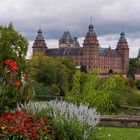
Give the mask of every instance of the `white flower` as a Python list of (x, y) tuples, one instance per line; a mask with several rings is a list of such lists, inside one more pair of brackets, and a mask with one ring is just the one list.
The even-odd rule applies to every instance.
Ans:
[[(69, 124), (70, 122), (70, 120), (74, 120), (78, 121), (81, 126), (85, 124), (87, 124), (89, 126), (89, 130), (85, 130), (84, 136), (86, 139), (87, 135), (87, 133), (91, 128), (95, 128), (95, 127), (99, 122), (100, 121), (99, 116), (96, 111), (96, 109), (90, 108), (86, 105), (80, 104), (80, 106), (79, 107), (71, 103), (69, 103), (65, 101), (51, 100), (52, 101), (47, 102), (49, 101), (33, 102), (29, 102), (28, 104), (24, 105), (21, 107), (18, 106), (18, 108), (19, 110), (24, 107), (25, 108), (34, 112), (34, 113), (38, 113), (42, 110), (51, 108), (53, 110), (47, 113), (50, 114), (51, 117), (58, 118), (56, 117), (61, 116), (65, 117), (65, 121), (66, 119)], [(59, 120), (62, 124), (63, 126), (64, 122), (61, 118), (61, 120)]]

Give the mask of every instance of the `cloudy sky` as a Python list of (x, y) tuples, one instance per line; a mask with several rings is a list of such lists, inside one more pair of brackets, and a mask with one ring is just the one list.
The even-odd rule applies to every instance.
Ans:
[[(0, 0), (1, 1), (0, 16), (0, 24), (5, 25), (12, 21), (17, 31), (21, 32), (30, 42), (30, 48), (32, 45), (32, 43), (36, 36), (36, 33), (40, 25), (47, 43), (47, 47), (58, 47), (58, 39), (61, 37), (64, 30), (70, 30), (71, 34), (74, 35), (76, 34), (79, 38), (80, 43), (82, 47), (83, 38), (87, 32), (90, 21), (91, 16), (92, 16), (96, 34), (97, 34), (101, 47), (108, 47), (109, 45), (113, 48), (115, 48), (117, 42), (119, 37), (119, 35), (122, 30), (122, 26), (124, 27), (123, 29), (126, 34), (126, 37), (130, 47), (130, 57), (136, 57), (140, 46), (140, 20), (139, 16), (140, 12), (140, 0), (3, 0), (5, 1)], [(30, 54), (31, 50), (27, 53)]]

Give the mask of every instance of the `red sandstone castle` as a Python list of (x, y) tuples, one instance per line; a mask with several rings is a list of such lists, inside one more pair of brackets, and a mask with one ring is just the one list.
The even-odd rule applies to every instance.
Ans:
[(74, 61), (76, 66), (78, 67), (82, 66), (83, 67), (88, 71), (90, 71), (95, 68), (99, 68), (101, 73), (107, 73), (110, 71), (114, 72), (112, 73), (126, 74), (128, 70), (129, 66), (129, 49), (125, 35), (123, 31), (121, 34), (115, 49), (107, 48), (101, 48), (95, 32), (94, 30), (94, 26), (90, 23), (89, 28), (84, 40), (83, 47), (80, 47), (77, 37), (72, 38), (69, 31), (65, 31), (62, 37), (59, 41), (59, 48), (48, 48), (46, 44), (41, 30), (39, 28), (37, 36), (34, 43), (33, 44), (33, 54), (41, 53), (47, 56), (54, 57), (62, 57), (60, 58), (71, 57)]

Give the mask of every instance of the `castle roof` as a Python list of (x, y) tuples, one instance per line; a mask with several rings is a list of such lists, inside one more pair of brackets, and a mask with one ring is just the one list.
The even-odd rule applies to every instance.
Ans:
[(41, 40), (39, 41), (44, 40), (44, 38), (42, 34), (42, 30), (40, 28), (37, 33), (36, 41), (37, 40)]
[(60, 41), (60, 43), (64, 43), (68, 44), (69, 43), (73, 43), (73, 40), (69, 31), (65, 31), (63, 34), (62, 38), (58, 41)]
[(119, 40), (120, 43), (127, 43), (125, 36), (125, 33), (123, 32), (121, 32)]
[(99, 50), (99, 54), (107, 56), (109, 53), (110, 52), (113, 57), (118, 57), (119, 56), (119, 52), (115, 49), (107, 48), (101, 48), (100, 46)]
[(48, 56), (71, 56), (82, 55), (83, 53), (83, 47), (78, 47), (80, 48), (61, 48), (49, 49), (48, 48), (46, 52)]
[(80, 47), (80, 45), (78, 41), (78, 39), (75, 35), (73, 42), (75, 46)]
[(96, 34), (94, 30), (94, 27), (91, 23), (89, 26), (89, 31), (87, 32), (87, 36), (96, 36)]
[[(48, 56), (76, 56), (83, 55), (83, 47), (78, 47), (80, 48), (57, 48), (47, 49), (46, 52)], [(99, 54), (103, 55), (108, 56), (109, 52), (110, 51), (111, 51), (111, 55), (114, 57), (118, 57), (119, 56), (119, 52), (115, 49), (105, 48), (99, 48)]]

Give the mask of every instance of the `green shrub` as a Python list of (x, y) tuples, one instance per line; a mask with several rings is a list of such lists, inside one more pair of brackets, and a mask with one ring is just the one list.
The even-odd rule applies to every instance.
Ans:
[(100, 73), (98, 69), (96, 69), (96, 70), (92, 72), (87, 75), (87, 79), (86, 79), (84, 84), (81, 88), (80, 81), (81, 75), (80, 71), (77, 71), (74, 76), (73, 81), (73, 86), (71, 92), (66, 94), (66, 99), (71, 102), (80, 104), (81, 103), (87, 104), (91, 107), (93, 108), (93, 107), (97, 108), (97, 110), (101, 113), (106, 112), (113, 109), (114, 108), (114, 104), (113, 106), (111, 98), (112, 89), (115, 87), (114, 78), (109, 77), (105, 78), (99, 78)]

